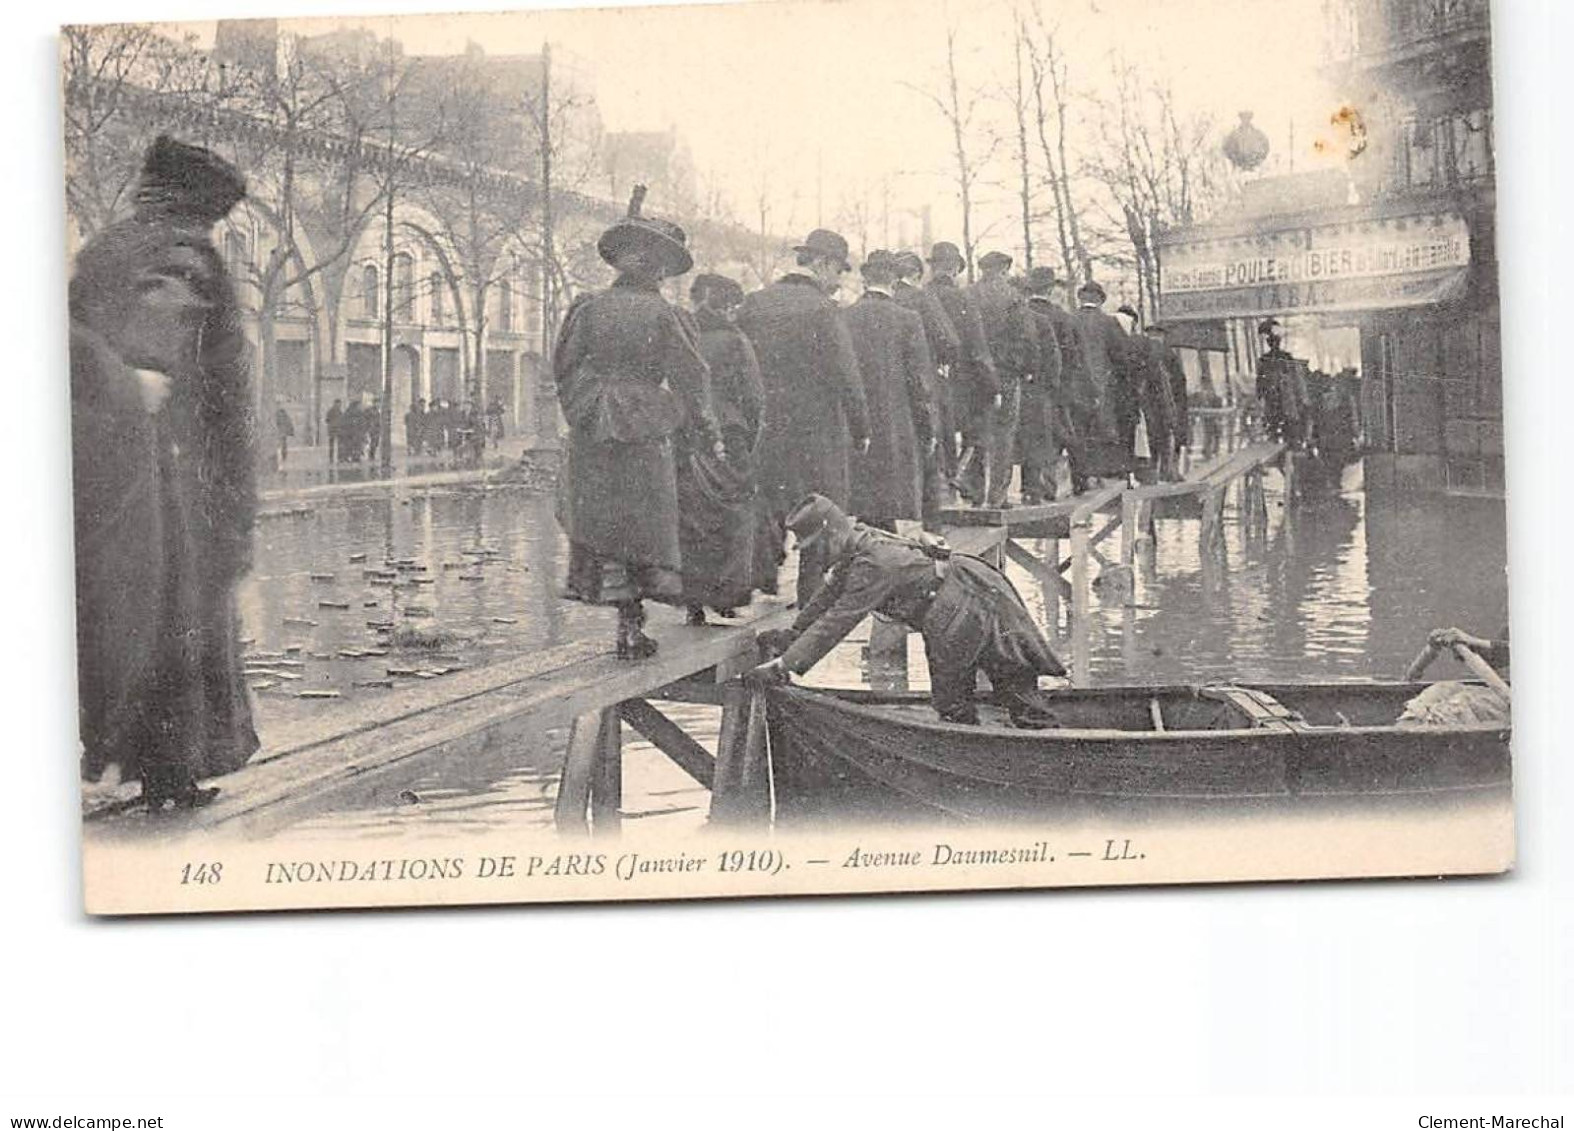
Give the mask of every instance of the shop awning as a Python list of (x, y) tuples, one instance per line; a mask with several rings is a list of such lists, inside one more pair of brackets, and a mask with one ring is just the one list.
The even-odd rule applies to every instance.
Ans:
[(1274, 229), (1268, 219), (1252, 232), (1176, 231), (1160, 243), (1160, 317), (1169, 322), (1312, 313), (1339, 313), (1427, 306), (1456, 300), (1464, 293), (1470, 264), (1470, 236), (1465, 219), (1454, 212), (1427, 213), (1379, 217), (1345, 217), (1326, 223), (1299, 222)]

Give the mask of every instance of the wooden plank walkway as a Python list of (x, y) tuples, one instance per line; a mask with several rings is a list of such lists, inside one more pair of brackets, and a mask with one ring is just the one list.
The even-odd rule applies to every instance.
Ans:
[[(290, 726), (244, 768), (216, 780), (222, 791), (210, 807), (163, 816), (159, 828), (166, 837), (209, 834), (259, 836), (338, 809), (393, 802), (399, 791), (423, 777), (437, 762), (474, 757), (508, 758), (508, 750), (539, 738), (544, 730), (573, 723), (570, 750), (587, 744), (586, 724), (603, 738), (595, 754), (611, 745), (609, 718), (622, 717), (707, 787), (722, 771), (706, 764), (710, 756), (686, 735), (674, 739), (672, 723), (644, 701), (668, 693), (674, 698), (724, 704), (743, 689), (735, 677), (757, 662), (759, 632), (789, 625), (793, 615), (782, 598), (760, 598), (757, 617), (741, 624), (694, 627), (674, 623), (649, 629), (662, 646), (656, 656), (640, 662), (617, 661), (604, 642), (579, 642), (466, 672), (442, 684), (422, 685), (371, 701), (326, 727), (310, 720)], [(618, 789), (610, 777), (617, 764), (594, 756), (587, 767), (602, 780), (587, 782), (586, 802), (594, 795), (603, 825), (615, 824)], [(130, 822), (109, 816), (87, 822), (87, 835), (110, 837), (129, 831)], [(564, 784), (559, 800), (560, 823), (583, 827), (583, 816), (563, 811)]]

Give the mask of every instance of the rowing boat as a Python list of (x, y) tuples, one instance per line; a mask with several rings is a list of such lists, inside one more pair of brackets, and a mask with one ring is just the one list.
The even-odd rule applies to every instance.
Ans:
[(938, 721), (924, 695), (786, 688), (771, 693), (769, 707), (770, 751), (778, 819), (900, 819), (985, 821), (1032, 819), (1051, 815), (1191, 811), (1210, 813), (1340, 805), (1364, 798), (1385, 804), (1407, 799), (1443, 801), (1508, 790), (1510, 778), (1508, 721), (1437, 726), (1399, 725), (1405, 704), (1429, 685), (1410, 681), (1325, 684), (1109, 687), (1040, 692), (1056, 724), (1047, 730), (1012, 729), (1003, 713), (987, 706), (977, 727)]

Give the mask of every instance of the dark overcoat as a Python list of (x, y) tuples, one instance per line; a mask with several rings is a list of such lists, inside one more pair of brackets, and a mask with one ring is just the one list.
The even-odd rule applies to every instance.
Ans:
[(621, 277), (607, 290), (577, 298), (566, 315), (553, 358), (559, 400), (569, 427), (566, 476), (561, 518), (572, 544), (584, 553), (636, 569), (681, 570), (678, 505), (672, 435), (686, 424), (708, 445), (718, 434), (709, 404), (708, 371), (693, 332), (654, 286)]
[(1154, 459), (1163, 451), (1172, 449), (1178, 426), (1177, 414), (1170, 383), (1169, 356), (1172, 352), (1158, 339), (1144, 334), (1129, 339), (1137, 378), (1137, 394), (1140, 410), (1147, 423), (1150, 445)]
[(922, 481), (927, 444), (937, 431), (932, 413), (934, 365), (920, 316), (878, 291), (868, 291), (844, 313), (862, 376), (871, 424), (871, 443), (866, 455), (855, 458), (850, 509), (865, 519), (919, 519), (922, 515)]
[(1029, 313), (1027, 299), (1002, 274), (982, 279), (971, 288), (969, 294), (978, 313), (997, 377), (1003, 386), (1018, 384), (1037, 369), (1039, 348), (1036, 323)]
[(1096, 475), (1124, 474), (1132, 470), (1133, 444), (1138, 408), (1133, 379), (1134, 368), (1131, 341), (1116, 318), (1095, 307), (1083, 306), (1075, 315), (1081, 334), (1083, 356), (1093, 400), (1084, 415), (1087, 433), (1083, 438), (1088, 473)]
[[(235, 585), (250, 566), (256, 501), (253, 397), (238, 304), (206, 228), (132, 219), (102, 230), (80, 253), (71, 289), (71, 368), (79, 690), (84, 774), (95, 781), (110, 763), (118, 764), (122, 776), (173, 787), (233, 770), (246, 762), (258, 745), (241, 668)], [(197, 293), (207, 312), (192, 328), (196, 348), (167, 370), (168, 398), (153, 412), (141, 401), (138, 376), (105, 336), (147, 276), (178, 274)]]
[(870, 433), (866, 400), (852, 343), (838, 307), (807, 276), (792, 274), (746, 297), (738, 323), (750, 340), (759, 361), (766, 402), (765, 426), (760, 449), (759, 483), (767, 505), (782, 513), (811, 493), (820, 493), (844, 508), (850, 499), (851, 450)]
[(1055, 315), (1059, 311), (1047, 300), (1029, 300), (1028, 309), (1035, 324), (1038, 347), (1037, 364), (1023, 388), (1020, 430), (1018, 434), (1018, 444), (1024, 466), (1040, 466), (1052, 463), (1060, 446), (1065, 397), (1062, 389), (1063, 355)]
[(959, 356), (952, 366), (950, 376), (951, 405), (955, 420), (959, 423), (970, 415), (972, 406), (992, 400), (1001, 389), (981, 317), (970, 292), (959, 287), (948, 277), (936, 276), (923, 289), (935, 298), (956, 328), (960, 341)]
[(927, 344), (936, 367), (950, 367), (956, 364), (961, 355), (961, 339), (957, 328), (950, 316), (933, 293), (905, 282), (898, 282), (892, 288), (892, 297), (897, 303), (919, 315), (923, 323)]
[(719, 459), (687, 429), (684, 433), (677, 464), (684, 601), (720, 609), (746, 605), (758, 580), (756, 543), (760, 528), (756, 494), (756, 451), (763, 422), (764, 400), (757, 359), (747, 337), (723, 317), (702, 309), (695, 317), (700, 350), (709, 370), (712, 408), (725, 445), (725, 456)]

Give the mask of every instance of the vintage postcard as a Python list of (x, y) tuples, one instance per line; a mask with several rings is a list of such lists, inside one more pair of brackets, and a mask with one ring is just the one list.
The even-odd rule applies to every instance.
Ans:
[(744, 896), (1496, 873), (1512, 867), (1509, 651), (1490, 12), (1487, 0), (994, 0), (977, 3), (794, 3), (65, 27), (61, 33), (85, 898), (94, 914)]

